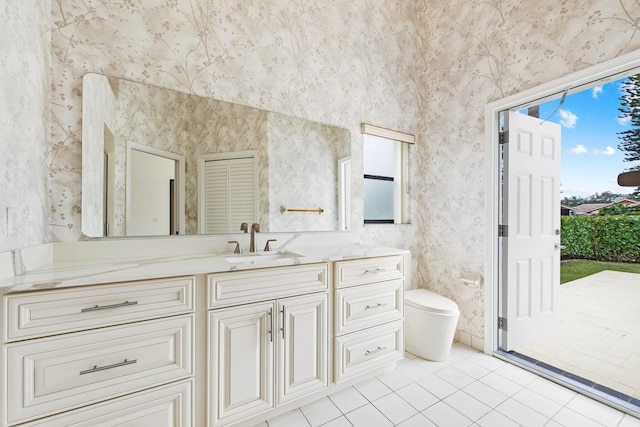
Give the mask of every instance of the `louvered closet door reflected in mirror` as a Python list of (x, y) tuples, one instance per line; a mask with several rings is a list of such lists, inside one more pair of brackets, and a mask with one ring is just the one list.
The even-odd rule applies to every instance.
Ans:
[(239, 231), (241, 223), (245, 222), (250, 224), (257, 221), (257, 195), (256, 172), (256, 159), (255, 155), (250, 154), (245, 157), (236, 158), (203, 160), (201, 166), (201, 181), (199, 223), (200, 233), (222, 233)]

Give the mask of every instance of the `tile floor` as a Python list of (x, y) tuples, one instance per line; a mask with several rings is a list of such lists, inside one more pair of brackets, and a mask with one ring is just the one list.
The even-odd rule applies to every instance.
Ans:
[(516, 349), (516, 351), (553, 366), (638, 399), (640, 399), (640, 301), (640, 274), (609, 271), (603, 271), (596, 274), (563, 284), (560, 288), (560, 327), (556, 334), (526, 347)]
[(409, 354), (394, 370), (257, 425), (256, 427), (294, 427), (323, 426), (328, 427), (441, 426), (446, 427), (469, 426), (494, 427), (518, 426), (579, 427), (603, 426), (618, 427), (640, 427), (640, 419), (624, 413), (558, 385), (529, 372), (460, 344), (455, 343), (448, 361), (444, 362), (429, 362)]

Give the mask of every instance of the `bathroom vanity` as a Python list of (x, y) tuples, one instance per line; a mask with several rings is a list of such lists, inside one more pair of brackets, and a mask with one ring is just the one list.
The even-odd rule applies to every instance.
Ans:
[(107, 262), (55, 263), (0, 282), (2, 297), (2, 351), (1, 426), (87, 426), (120, 424), (190, 426), (252, 425), (302, 405), (393, 367), (395, 362), (403, 357), (403, 291), (408, 285), (409, 252), (386, 248), (365, 248), (357, 245), (340, 249), (325, 247), (298, 248), (293, 252), (252, 255), (200, 255)]

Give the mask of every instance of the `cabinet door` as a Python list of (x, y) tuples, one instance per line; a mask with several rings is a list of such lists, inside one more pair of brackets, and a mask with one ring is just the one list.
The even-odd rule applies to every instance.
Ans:
[(274, 351), (273, 342), (275, 332), (273, 328), (274, 303), (268, 302), (227, 309), (216, 310), (209, 313), (209, 393), (210, 397), (209, 414), (210, 425), (227, 424), (267, 410), (273, 407), (273, 357)]
[(328, 370), (327, 293), (278, 300), (278, 389), (278, 405), (327, 387), (328, 383)]

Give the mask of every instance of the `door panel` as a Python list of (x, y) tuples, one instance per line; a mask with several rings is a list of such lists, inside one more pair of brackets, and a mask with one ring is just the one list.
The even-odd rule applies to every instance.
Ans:
[(272, 335), (274, 304), (270, 302), (212, 311), (209, 315), (209, 332), (210, 338), (209, 351), (211, 367), (209, 371), (210, 413), (210, 425), (220, 425), (236, 421), (272, 408), (273, 404), (273, 348)]
[(326, 293), (286, 299), (278, 301), (279, 325), (277, 331), (279, 332), (278, 373), (278, 405), (324, 388), (328, 386), (328, 356), (327, 305), (328, 297)]
[(560, 235), (560, 125), (510, 111), (505, 118), (505, 127), (508, 131), (508, 143), (504, 145), (503, 222), (507, 227), (507, 236), (502, 238), (502, 315), (507, 321), (506, 330), (502, 330), (500, 348), (509, 351), (536, 341), (556, 331), (559, 322), (558, 311), (558, 300), (560, 253), (559, 249)]

